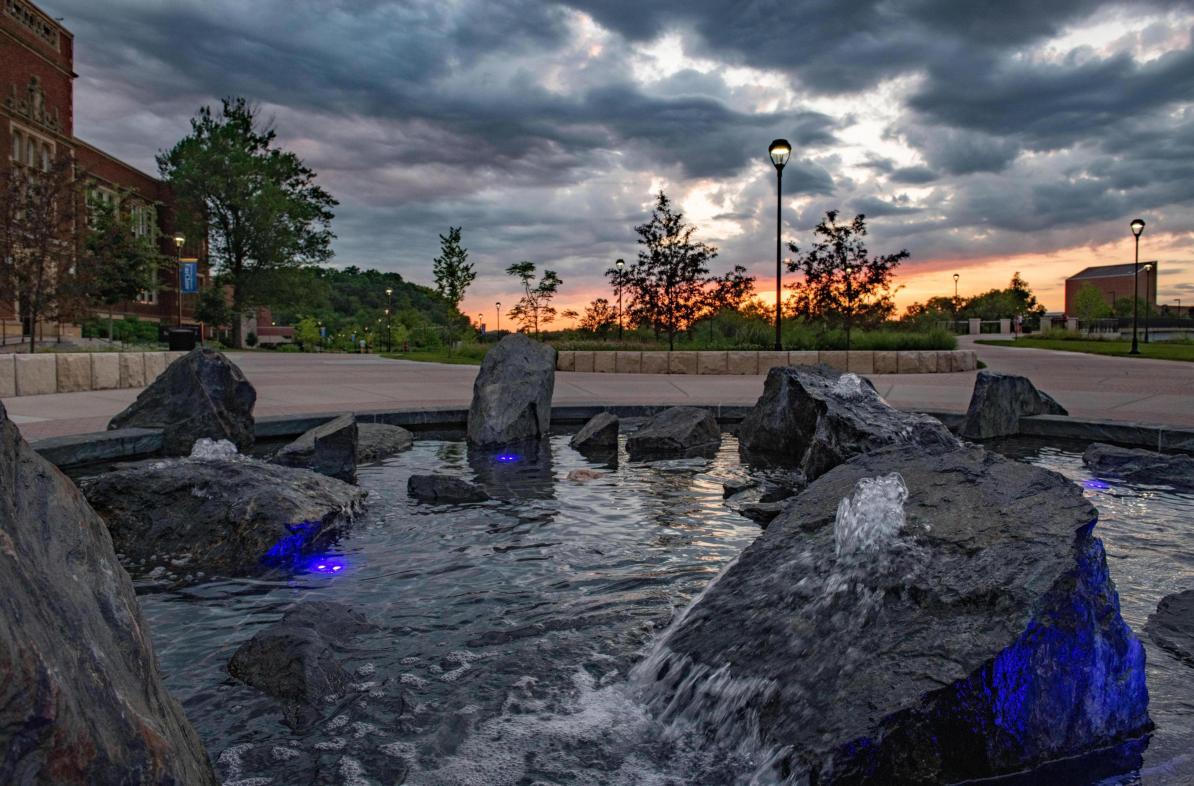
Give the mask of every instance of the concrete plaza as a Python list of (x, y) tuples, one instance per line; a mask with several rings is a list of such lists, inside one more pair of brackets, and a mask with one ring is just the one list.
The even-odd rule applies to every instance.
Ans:
[[(255, 413), (262, 416), (301, 413), (467, 407), (477, 367), (388, 360), (369, 355), (250, 353), (228, 353), (256, 388), (258, 397)], [(990, 369), (1024, 375), (1078, 417), (1194, 427), (1194, 363), (1112, 357), (1054, 351), (977, 345), (963, 336), (960, 348), (974, 348)], [(553, 402), (558, 405), (623, 404), (753, 404), (761, 392), (764, 376), (700, 376), (558, 372)], [(134, 400), (139, 391), (127, 389), (6, 398), (3, 404), (26, 437), (32, 439), (105, 430), (108, 420)], [(897, 408), (962, 413), (968, 404), (976, 372), (869, 376), (886, 399)]]

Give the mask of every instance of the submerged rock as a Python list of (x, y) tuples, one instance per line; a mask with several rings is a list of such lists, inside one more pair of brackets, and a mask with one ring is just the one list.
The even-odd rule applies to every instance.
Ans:
[(460, 478), (444, 475), (411, 475), (408, 481), (408, 496), (418, 501), (439, 504), (449, 504), (468, 503), (488, 501), (490, 497), (483, 489)]
[(284, 721), (293, 728), (302, 731), (322, 719), (334, 700), (350, 690), (351, 678), (338, 661), (333, 643), (376, 629), (362, 615), (341, 604), (321, 601), (310, 601), (297, 606), (286, 613), (280, 621), (260, 631), (237, 649), (229, 663), (229, 673), (237, 679), (281, 701)]
[(1077, 486), (1056, 473), (1001, 458), (974, 445), (932, 455), (905, 445), (858, 457), (815, 480), (677, 621), (653, 655), (635, 670), (650, 707), (665, 720), (688, 724), (728, 748), (753, 749), (768, 781), (872, 784), (953, 782), (1021, 770), (1047, 761), (1088, 752), (1149, 730), (1144, 649), (1122, 618), (1101, 542), (1091, 534), (1097, 514)]
[(129, 578), (117, 560), (107, 528), (68, 478), (29, 447), (0, 406), (0, 599), (0, 783), (41, 786), (169, 786), (176, 784), (214, 786), (217, 782), (199, 737), (162, 683), (149, 634)]
[(146, 565), (166, 563), (220, 575), (246, 575), (267, 567), (293, 567), (308, 553), (328, 543), (362, 506), (367, 492), (346, 483), (309, 470), (285, 467), (243, 457), (230, 460), (170, 459), (138, 462), (118, 470), (80, 481), (85, 495), (107, 524), (117, 550), (127, 558)]
[(979, 370), (967, 412), (959, 433), (967, 439), (984, 439), (1019, 434), (1019, 417), (1047, 414), (1068, 415), (1067, 411), (1051, 397), (1036, 388), (1029, 379), (1025, 377), (986, 370)]
[(619, 418), (614, 414), (607, 412), (602, 412), (593, 416), (570, 440), (570, 445), (575, 449), (582, 452), (595, 452), (616, 450), (618, 445), (619, 425)]
[(188, 456), (196, 440), (203, 437), (214, 440), (227, 439), (243, 451), (254, 443), (254, 409), (256, 393), (239, 368), (219, 352), (205, 348), (196, 349), (171, 363), (161, 375), (140, 393), (134, 403), (110, 420), (108, 428), (155, 428), (163, 430), (163, 453), (168, 456)]
[(739, 449), (747, 459), (776, 459), (796, 466), (809, 481), (852, 457), (891, 445), (910, 444), (933, 450), (953, 447), (961, 444), (940, 421), (925, 415), (902, 412), (889, 406), (865, 379), (853, 374), (841, 374), (823, 365), (774, 368), (768, 373), (763, 394), (738, 428)]
[(363, 463), (379, 461), (411, 447), (413, 443), (413, 434), (407, 429), (397, 426), (379, 423), (357, 422), (358, 438), (356, 459), (358, 463)]
[(273, 462), (284, 466), (306, 468), (348, 482), (355, 482), (358, 447), (358, 425), (353, 414), (343, 414), (309, 430), (292, 442), (281, 448), (274, 456)]
[(485, 356), (474, 384), (472, 400), (468, 415), (467, 438), (471, 444), (483, 447), (502, 446), (545, 437), (549, 434), (556, 359), (556, 350), (516, 332), (503, 338)]
[(1086, 466), (1096, 473), (1112, 475), (1136, 482), (1170, 485), (1180, 487), (1194, 487), (1194, 457), (1182, 454), (1164, 454), (1147, 450), (1126, 448), (1100, 443), (1093, 443), (1084, 451), (1083, 460)]
[(738, 508), (738, 512), (744, 516), (760, 524), (764, 529), (777, 517), (784, 511), (786, 505), (782, 502), (769, 502), (762, 501), (753, 503), (745, 503)]
[(694, 453), (705, 453), (715, 451), (720, 444), (720, 429), (714, 416), (709, 410), (695, 407), (672, 407), (656, 414), (649, 419), (636, 431), (627, 438), (626, 447), (632, 458), (648, 458), (658, 456), (686, 455)]
[(1194, 666), (1194, 590), (1188, 590), (1164, 597), (1146, 623), (1146, 630), (1157, 644), (1189, 665)]

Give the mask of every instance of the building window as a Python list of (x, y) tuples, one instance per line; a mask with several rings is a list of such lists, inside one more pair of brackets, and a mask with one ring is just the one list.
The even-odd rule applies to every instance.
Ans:
[(149, 289), (143, 290), (137, 295), (137, 302), (142, 304), (153, 305), (157, 304), (158, 300), (158, 271), (155, 267), (151, 274), (151, 285)]
[(141, 204), (133, 208), (132, 212), (133, 232), (136, 237), (153, 237), (156, 233), (156, 208), (152, 205)]
[(52, 168), (52, 164), (56, 147), (51, 140), (39, 136), (25, 129), (14, 124), (11, 128), (10, 132), (12, 136), (12, 158), (15, 162), (27, 165), (32, 168), (48, 171)]
[(11, 135), (12, 137), (12, 150), (11, 157), (13, 161), (20, 163), (22, 160), (22, 136), (19, 131), (13, 130)]

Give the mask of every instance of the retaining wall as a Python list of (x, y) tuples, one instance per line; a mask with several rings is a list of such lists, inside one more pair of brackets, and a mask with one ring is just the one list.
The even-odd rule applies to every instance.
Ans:
[(773, 367), (824, 363), (837, 370), (868, 374), (940, 373), (974, 371), (978, 365), (975, 350), (912, 351), (644, 351), (559, 351), (557, 358), (557, 370), (582, 372), (723, 375), (746, 375), (765, 374)]
[(106, 352), (102, 353), (68, 353), (0, 354), (0, 398), (19, 396), (126, 388), (140, 388), (151, 382), (174, 360), (187, 354), (183, 352)]

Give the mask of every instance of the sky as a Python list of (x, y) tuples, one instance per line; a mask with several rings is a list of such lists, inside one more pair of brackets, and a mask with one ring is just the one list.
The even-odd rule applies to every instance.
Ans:
[(609, 293), (602, 273), (617, 258), (638, 254), (633, 227), (648, 218), (654, 194), (663, 189), (719, 253), (713, 273), (741, 263), (759, 277), (759, 289), (774, 302), (776, 178), (766, 152), (772, 138), (786, 137), (795, 149), (784, 174), (783, 239), (805, 247), (825, 210), (867, 215), (871, 251), (911, 253), (899, 271), (897, 305), (952, 292), (955, 272), (963, 296), (1002, 286), (1019, 270), (1050, 310), (1062, 309), (1063, 279), (1084, 267), (1132, 260), (1131, 218), (1146, 220), (1140, 259), (1159, 260), (1159, 303), (1194, 302), (1194, 0), (1107, 2), (1076, 0), (578, 0), (556, 3), (523, 0), (41, 0), (75, 34), (75, 134), (147, 171), (156, 172), (154, 154), (184, 136), (197, 109), (233, 94), (249, 98), (338, 200), (334, 264), (391, 270), (428, 285), (441, 234), (458, 225), (478, 274), (462, 308), (493, 326), (495, 301), (511, 306), (520, 294), (504, 269), (522, 259), (556, 271), (564, 282), (557, 305), (576, 308)]

